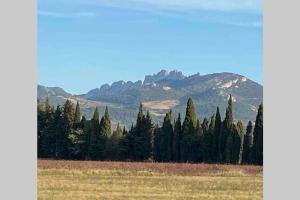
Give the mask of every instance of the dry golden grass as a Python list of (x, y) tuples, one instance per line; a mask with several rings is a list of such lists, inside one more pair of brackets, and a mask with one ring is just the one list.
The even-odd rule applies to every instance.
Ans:
[(226, 200), (230, 199), (245, 200), (261, 200), (263, 183), (262, 172), (262, 168), (254, 166), (240, 166), (220, 165), (192, 164), (148, 163), (105, 162), (79, 161), (56, 161), (38, 160), (38, 199), (72, 200), (113, 199), (185, 199)]
[(143, 102), (143, 106), (146, 108), (148, 108), (156, 110), (167, 110), (173, 108), (180, 103), (179, 102), (178, 100), (165, 100), (163, 101), (153, 101)]

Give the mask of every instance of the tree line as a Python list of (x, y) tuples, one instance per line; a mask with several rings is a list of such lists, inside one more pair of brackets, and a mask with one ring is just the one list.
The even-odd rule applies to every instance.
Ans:
[(145, 113), (141, 103), (135, 124), (128, 130), (118, 124), (115, 130), (112, 130), (108, 108), (106, 105), (104, 114), (101, 118), (97, 107), (96, 107), (92, 118), (88, 120), (81, 115), (79, 103), (75, 106), (70, 100), (66, 100), (65, 105), (56, 107), (50, 106), (48, 99), (43, 103), (38, 102), (37, 114), (38, 122), (37, 134), (38, 142), (38, 157), (42, 158), (94, 160), (146, 161), (145, 160), (160, 162), (222, 163), (239, 164), (252, 164), (263, 165), (263, 104), (259, 105), (255, 125), (249, 120), (245, 131), (242, 123), (240, 120), (234, 123), (232, 108), (232, 96), (230, 95), (224, 120), (221, 119), (219, 108), (217, 107), (216, 111), (209, 119), (205, 118), (201, 121), (197, 116), (194, 104), (191, 98), (187, 101), (186, 114), (182, 123), (180, 112), (175, 120), (172, 114), (172, 110), (166, 113), (162, 126), (153, 123), (149, 111)]

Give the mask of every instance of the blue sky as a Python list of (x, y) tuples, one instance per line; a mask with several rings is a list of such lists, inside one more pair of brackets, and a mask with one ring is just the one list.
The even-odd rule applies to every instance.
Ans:
[(263, 72), (263, 17), (262, 0), (125, 0), (38, 0), (38, 83), (47, 86), (59, 86), (72, 93), (77, 94), (85, 93), (89, 90), (100, 86), (105, 83), (111, 83), (119, 80), (130, 81), (142, 80), (145, 75), (155, 73), (162, 69), (172, 70), (177, 69), (188, 75), (196, 73), (205, 74), (217, 72), (232, 72), (242, 74), (262, 84)]

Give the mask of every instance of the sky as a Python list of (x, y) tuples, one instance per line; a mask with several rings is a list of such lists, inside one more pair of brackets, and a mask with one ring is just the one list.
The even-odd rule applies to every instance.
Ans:
[(111, 83), (119, 80), (130, 81), (143, 80), (145, 75), (156, 73), (162, 69), (171, 70), (175, 69), (181, 71), (186, 75), (191, 75), (196, 73), (205, 74), (221, 72), (231, 72), (243, 75), (263, 85), (263, 0), (126, 0), (38, 0), (38, 83), (47, 86), (58, 86), (73, 94), (83, 94), (106, 83)]

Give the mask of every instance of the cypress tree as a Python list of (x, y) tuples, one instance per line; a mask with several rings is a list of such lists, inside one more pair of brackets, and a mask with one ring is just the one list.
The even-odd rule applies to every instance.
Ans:
[(88, 124), (86, 124), (86, 128), (85, 128), (87, 139), (87, 153), (86, 158), (89, 159), (95, 160), (101, 157), (101, 152), (99, 128), (99, 118), (100, 118), (99, 114), (98, 107), (96, 107), (92, 118)]
[(81, 120), (81, 115), (79, 102), (77, 100), (76, 109), (75, 107), (74, 121), (75, 124), (79, 124)]
[(263, 163), (263, 104), (260, 104), (256, 118), (254, 130), (253, 135), (254, 139), (253, 148), (253, 158), (254, 164), (257, 164), (262, 165)]
[(87, 121), (85, 116), (82, 116), (79, 126), (82, 130), (83, 129), (86, 122)]
[(153, 158), (153, 126), (151, 117), (149, 111), (147, 111), (147, 113), (145, 117), (144, 116), (143, 124), (143, 128), (142, 137), (144, 138), (145, 144), (144, 143), (145, 151), (144, 158), (142, 159), (146, 159)]
[(235, 164), (241, 164), (242, 160), (243, 147), (244, 137), (243, 125), (241, 121), (239, 120), (236, 125), (234, 130), (233, 131), (234, 136), (233, 139), (233, 147), (232, 153), (233, 151), (232, 159), (233, 157), (232, 163)]
[(106, 138), (111, 136), (111, 124), (110, 117), (108, 112), (108, 108), (106, 105), (105, 110), (105, 112), (103, 117), (101, 118), (100, 127), (100, 135)]
[(110, 150), (109, 151), (110, 147), (110, 138), (112, 134), (111, 127), (111, 123), (109, 114), (107, 105), (105, 108), (105, 111), (103, 117), (102, 117), (100, 122), (99, 131), (98, 148), (100, 159), (106, 159), (108, 155), (107, 155)]
[[(205, 123), (207, 126), (207, 123), (205, 122), (201, 124), (200, 120), (198, 119), (197, 118), (197, 123), (195, 133), (196, 133), (194, 137), (194, 146), (193, 148), (195, 152), (193, 153), (194, 158), (192, 159), (196, 162), (203, 162), (204, 160), (204, 132), (203, 128)], [(204, 121), (206, 120), (205, 118)]]
[(43, 129), (40, 140), (40, 155), (43, 157), (48, 157), (46, 158), (52, 157), (54, 156), (55, 148), (55, 132), (54, 113), (54, 108), (49, 105), (48, 100), (47, 100), (45, 104), (45, 110), (43, 115), (44, 119)]
[(149, 112), (147, 112), (146, 116), (144, 115), (143, 110), (143, 106), (144, 105), (140, 104), (139, 111), (137, 117), (136, 124), (132, 131), (133, 143), (133, 149), (132, 154), (134, 159), (137, 160), (144, 160), (148, 159), (152, 156), (153, 140), (153, 126), (151, 117)]
[(159, 150), (161, 153), (161, 161), (168, 162), (172, 160), (173, 156), (172, 148), (173, 146), (173, 129), (171, 119), (172, 121), (172, 111), (169, 111), (166, 115), (162, 126), (161, 131)]
[(63, 107), (62, 118), (62, 131), (60, 137), (59, 136), (60, 140), (59, 142), (60, 144), (60, 149), (58, 153), (58, 157), (60, 158), (67, 159), (70, 155), (70, 143), (69, 136), (72, 130), (74, 117), (74, 108), (73, 103), (69, 100), (67, 100), (64, 105)]
[[(228, 101), (228, 105), (226, 109), (226, 115), (224, 120), (222, 124), (222, 129), (219, 140), (219, 145), (221, 154), (221, 161), (223, 161), (223, 163), (226, 159), (225, 160), (226, 155), (225, 148), (226, 148), (227, 138), (230, 134), (232, 130), (233, 121), (232, 102), (232, 97), (231, 94)], [(228, 140), (232, 140), (232, 137), (231, 139)]]
[(249, 121), (246, 130), (246, 134), (244, 140), (243, 148), (243, 152), (242, 163), (245, 164), (250, 164), (252, 161), (251, 154), (251, 150), (253, 146), (253, 125), (251, 121)]
[(207, 126), (208, 121), (203, 124), (205, 124), (204, 126), (206, 127), (204, 132), (203, 141), (204, 158), (204, 162), (211, 163), (213, 160), (213, 135), (215, 127), (215, 114), (212, 115), (208, 129)]
[(179, 162), (180, 160), (180, 143), (182, 139), (182, 135), (181, 118), (180, 113), (178, 113), (178, 115), (177, 119), (174, 124), (174, 132), (173, 149), (174, 157), (174, 161)]
[(160, 141), (161, 143), (161, 131), (160, 127), (156, 124), (154, 127), (153, 136), (154, 134), (153, 150), (153, 156), (154, 160), (159, 162), (162, 161), (162, 157), (160, 148), (161, 146)]
[[(230, 132), (227, 136), (226, 138), (224, 158), (224, 162), (227, 163), (231, 163), (233, 159), (232, 157), (233, 153), (232, 151), (233, 147), (232, 149), (233, 141), (233, 134)], [(235, 126), (234, 124), (231, 126)]]
[(112, 134), (111, 137), (107, 138), (106, 143), (105, 156), (110, 160), (118, 160), (120, 157), (120, 142), (122, 138), (123, 132), (122, 128), (121, 128), (118, 123), (116, 129)]
[(219, 149), (220, 145), (219, 144), (219, 140), (222, 128), (222, 123), (221, 116), (219, 111), (219, 107), (217, 107), (217, 109), (215, 117), (215, 126), (213, 132), (213, 148), (212, 146), (213, 154), (213, 161), (215, 162), (219, 162), (221, 159), (221, 153)]
[(190, 97), (187, 103), (186, 114), (185, 119), (183, 123), (182, 130), (182, 139), (180, 148), (181, 152), (181, 161), (185, 162), (190, 161), (195, 161), (195, 154), (194, 156), (195, 147), (197, 147), (197, 139), (195, 131), (196, 130), (197, 122), (197, 118), (194, 104), (191, 98)]
[(66, 152), (65, 147), (67, 144), (67, 138), (63, 131), (63, 126), (62, 113), (62, 109), (59, 107), (61, 106), (57, 106), (54, 116), (54, 123), (53, 123), (55, 126), (55, 151), (54, 156), (57, 158), (63, 157), (63, 153), (65, 150)]

